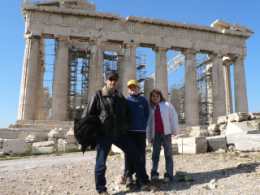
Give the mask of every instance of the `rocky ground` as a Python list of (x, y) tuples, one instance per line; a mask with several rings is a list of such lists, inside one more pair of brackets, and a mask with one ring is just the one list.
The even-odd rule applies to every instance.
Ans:
[[(180, 178), (175, 177), (174, 182), (170, 184), (164, 183), (160, 181), (152, 185), (150, 191), (143, 191), (131, 192), (127, 191), (125, 187), (118, 184), (118, 179), (122, 172), (123, 158), (119, 155), (112, 155), (108, 157), (107, 169), (108, 191), (112, 194), (156, 194), (160, 195), (173, 194), (241, 194), (260, 194), (260, 153), (248, 153), (231, 152), (227, 153), (212, 153), (192, 155), (174, 155), (175, 171), (184, 171), (186, 176), (182, 181), (178, 181)], [(95, 158), (95, 151), (89, 151), (84, 156), (80, 153), (74, 153), (58, 155), (27, 157), (9, 160), (4, 159), (0, 160), (0, 195), (26, 195), (30, 194), (35, 195), (88, 195), (96, 194), (94, 187), (94, 177), (93, 173)], [(151, 154), (147, 153), (147, 170), (150, 170), (151, 160)], [(161, 177), (163, 174), (164, 160), (161, 159), (160, 168)]]

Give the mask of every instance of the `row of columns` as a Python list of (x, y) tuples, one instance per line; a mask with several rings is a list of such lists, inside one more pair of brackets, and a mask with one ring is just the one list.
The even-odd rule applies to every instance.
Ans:
[[(41, 38), (38, 36), (28, 36), (26, 40), (21, 88), (20, 101), (19, 105), (18, 120), (37, 120), (37, 106), (38, 94), (40, 94), (37, 90), (41, 89), (39, 86), (39, 77), (41, 70), (39, 61), (40, 57), (40, 42)], [(53, 85), (52, 110), (52, 119), (62, 121), (68, 120), (68, 109), (69, 73), (69, 45), (66, 37), (59, 37), (57, 46)], [(213, 99), (214, 105), (213, 110), (214, 118), (232, 111), (232, 98), (230, 88), (230, 72), (229, 68), (230, 64), (223, 65), (223, 60), (221, 55), (214, 55), (212, 75), (213, 83)], [(186, 125), (190, 126), (199, 124), (199, 100), (196, 76), (196, 51), (191, 49), (187, 49), (182, 52), (185, 56), (185, 115)], [(91, 48), (91, 54), (89, 70), (89, 82), (88, 93), (90, 97), (97, 89), (102, 87), (103, 83), (103, 57), (104, 49), (101, 42), (95, 41)], [(133, 43), (129, 43), (124, 45), (122, 54), (123, 58), (119, 65), (119, 70), (121, 77), (121, 89), (125, 95), (127, 92), (127, 80), (136, 78), (136, 49), (137, 45)], [(243, 60), (243, 56), (239, 56), (236, 60), (234, 67), (235, 89), (236, 111), (248, 112), (247, 103), (245, 75)], [(164, 96), (168, 99), (168, 81), (167, 58), (167, 48), (162, 48), (158, 47), (153, 49), (156, 53), (155, 87), (161, 90)]]

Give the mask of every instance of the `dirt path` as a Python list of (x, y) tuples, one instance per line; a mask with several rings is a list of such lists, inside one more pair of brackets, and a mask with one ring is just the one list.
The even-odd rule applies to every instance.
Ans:
[[(127, 192), (124, 186), (118, 185), (118, 179), (122, 172), (123, 158), (119, 155), (109, 156), (107, 166), (107, 173), (108, 191), (112, 194), (156, 194), (160, 195), (173, 194), (253, 194), (260, 194), (260, 153), (211, 153), (195, 155), (174, 155), (175, 171), (185, 171), (193, 181), (177, 181), (177, 177), (172, 184), (166, 184), (160, 181), (152, 186), (150, 191)], [(86, 153), (83, 157), (81, 153), (73, 153), (61, 155), (39, 156), (25, 158), (13, 160), (0, 160), (0, 195), (25, 195), (29, 194), (36, 195), (57, 195), (88, 195), (96, 194), (94, 184), (94, 171), (95, 152), (91, 151)], [(147, 169), (149, 174), (151, 162), (151, 154), (147, 153)], [(163, 174), (164, 161), (161, 156), (160, 169), (160, 176), (164, 175)]]

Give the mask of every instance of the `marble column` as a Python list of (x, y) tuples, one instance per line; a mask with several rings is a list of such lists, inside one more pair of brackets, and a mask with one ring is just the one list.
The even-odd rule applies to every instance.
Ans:
[(185, 95), (184, 99), (185, 109), (185, 120), (186, 126), (194, 126), (199, 125), (199, 99), (197, 86), (196, 71), (196, 52), (193, 50), (186, 50), (185, 52), (184, 50), (185, 60)]
[(53, 89), (52, 104), (52, 118), (53, 120), (64, 121), (68, 120), (68, 107), (69, 99), (68, 95), (69, 89), (69, 51), (68, 44), (66, 38), (67, 37), (59, 37), (57, 41), (58, 41), (58, 46), (56, 51), (56, 55), (54, 71)]
[(95, 42), (91, 47), (91, 51), (89, 68), (89, 72), (88, 93), (88, 101), (90, 101), (91, 97), (94, 95), (97, 90), (102, 88), (104, 84), (104, 69), (103, 65), (104, 57), (104, 51), (100, 42)]
[(235, 61), (234, 66), (234, 77), (235, 87), (234, 92), (235, 90), (235, 100), (236, 112), (248, 112), (248, 102), (247, 98), (246, 81), (244, 65), (244, 56), (238, 56)]
[(230, 71), (231, 61), (229, 57), (223, 57), (224, 69), (224, 77), (225, 83), (226, 99), (226, 110), (227, 114), (229, 114), (233, 112), (232, 97), (232, 90), (231, 86)]
[(32, 35), (26, 37), (25, 51), (24, 56), (21, 86), (18, 114), (18, 120), (35, 120), (35, 113), (37, 101), (37, 91), (38, 85), (37, 87), (38, 82), (37, 82), (40, 69), (39, 64), (39, 56), (40, 40), (40, 36), (32, 36)]
[(167, 61), (167, 57), (166, 52), (167, 54), (167, 48), (162, 48), (158, 47), (154, 49), (156, 53), (156, 61), (155, 78), (155, 88), (160, 89), (162, 92), (164, 97), (168, 100), (168, 78)]
[(216, 122), (218, 117), (221, 116), (226, 115), (226, 95), (225, 88), (224, 69), (222, 57), (221, 55), (217, 55), (214, 57), (212, 71), (213, 91), (213, 118), (214, 122)]
[(154, 78), (148, 77), (150, 78), (146, 78), (144, 82), (144, 96), (149, 100), (150, 93), (154, 88)]
[(125, 43), (124, 46), (123, 59), (121, 64), (120, 65), (119, 75), (120, 77), (120, 89), (125, 96), (127, 96), (127, 90), (128, 92), (127, 86), (127, 82), (132, 79), (136, 79), (136, 45), (133, 43)]
[(47, 119), (47, 115), (48, 116), (46, 112), (46, 105), (44, 104), (46, 100), (45, 97), (44, 84), (44, 74), (45, 70), (44, 61), (44, 53), (45, 49), (44, 44), (44, 39), (41, 39), (40, 42), (39, 59), (39, 70), (38, 81), (37, 87), (38, 85), (37, 94), (37, 103), (36, 116), (36, 120), (43, 120)]

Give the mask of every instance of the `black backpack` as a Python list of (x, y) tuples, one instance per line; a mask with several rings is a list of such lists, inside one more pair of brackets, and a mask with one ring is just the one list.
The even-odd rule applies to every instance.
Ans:
[[(81, 150), (83, 153), (88, 149), (86, 148), (94, 149), (96, 145), (96, 142), (97, 134), (101, 126), (101, 123), (99, 117), (96, 115), (91, 115), (87, 114), (83, 117), (80, 117), (75, 119), (74, 122), (74, 135), (77, 141), (81, 146)], [(84, 110), (81, 114), (81, 115), (88, 112), (86, 112), (87, 107), (86, 106)], [(101, 93), (100, 91), (96, 94), (100, 97)]]
[(74, 135), (77, 141), (81, 146), (81, 151), (84, 153), (87, 149), (88, 148), (94, 149), (96, 145), (96, 142), (97, 132), (100, 127), (100, 121), (98, 117), (96, 116), (91, 115), (87, 115), (83, 118), (74, 120)]

